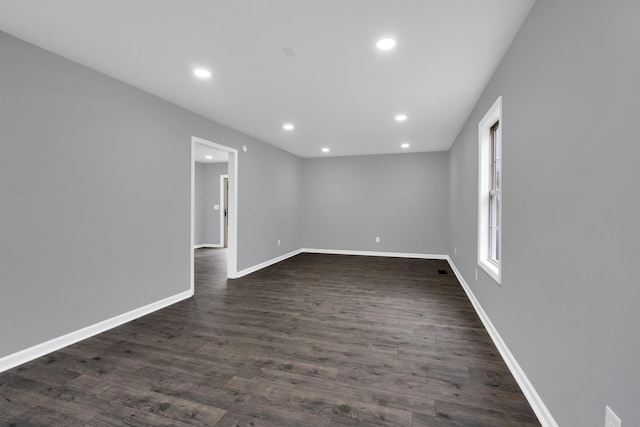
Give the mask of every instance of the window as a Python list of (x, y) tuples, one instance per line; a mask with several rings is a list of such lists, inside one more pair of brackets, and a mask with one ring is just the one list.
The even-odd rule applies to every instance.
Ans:
[(478, 214), (478, 265), (490, 275), (497, 283), (501, 283), (501, 263), (502, 255), (501, 238), (502, 174), (502, 98), (499, 97), (479, 124), (479, 191)]
[(489, 237), (488, 248), (489, 252), (488, 256), (489, 260), (499, 265), (500, 259), (500, 190), (501, 168), (501, 131), (500, 122), (498, 121), (490, 128), (490, 132), (491, 148), (490, 146), (491, 155), (490, 159), (491, 165), (491, 183), (489, 191)]

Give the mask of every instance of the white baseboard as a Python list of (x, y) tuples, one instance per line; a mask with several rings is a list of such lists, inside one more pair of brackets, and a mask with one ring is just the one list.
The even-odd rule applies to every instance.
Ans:
[(323, 249), (302, 248), (245, 269), (238, 272), (234, 278), (239, 278), (247, 275), (267, 267), (301, 253), (335, 254), (340, 255), (353, 255), (368, 256), (391, 257), (411, 258), (432, 259), (438, 259), (447, 260), (449, 256), (445, 255), (429, 254), (407, 253), (377, 252), (345, 250)]
[(34, 346), (0, 358), (0, 373), (30, 361), (78, 342), (146, 315), (193, 296), (193, 291), (189, 290), (119, 315), (73, 332), (64, 335)]
[(521, 367), (514, 356), (511, 352), (488, 316), (450, 257), (446, 257), (454, 273), (461, 284), (468, 297), (495, 345), (521, 389), (527, 400), (531, 406), (543, 427), (558, 427), (557, 423)]
[(196, 244), (195, 246), (194, 244), (194, 249), (207, 248), (221, 248), (224, 246), (221, 244)]
[(385, 257), (415, 258), (426, 259), (435, 259), (448, 260), (448, 255), (434, 254), (410, 253), (382, 252), (374, 251), (337, 250), (331, 249), (323, 249), (303, 248), (300, 252), (309, 253), (325, 254), (348, 255), (370, 256)]
[(245, 276), (254, 272), (272, 265), (294, 256), (300, 254), (303, 250), (299, 249), (269, 260), (237, 272), (237, 274), (234, 278), (239, 278)]

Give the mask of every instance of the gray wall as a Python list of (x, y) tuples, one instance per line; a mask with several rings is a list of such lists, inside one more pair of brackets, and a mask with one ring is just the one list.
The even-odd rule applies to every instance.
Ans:
[[(300, 247), (299, 186), (301, 159), (127, 85), (0, 32), (0, 200), (0, 353), (1, 357), (189, 289), (191, 136), (197, 136), (238, 149), (247, 144), (248, 153), (239, 152), (239, 181), (238, 268), (243, 269)], [(273, 235), (281, 236), (284, 245), (277, 247)]]
[[(640, 3), (630, 1), (538, 0), (450, 151), (451, 221), (451, 251), (459, 249), (452, 258), (560, 426), (602, 427), (606, 403), (621, 417), (624, 426), (640, 426), (640, 368), (640, 311), (637, 307), (640, 295), (634, 267), (640, 255), (640, 205), (637, 186), (640, 181), (638, 127), (640, 84), (640, 58), (638, 54)], [(499, 287), (479, 269), (479, 280), (475, 281), (477, 228), (477, 188), (478, 122), (499, 95), (503, 96), (504, 185), (503, 226), (503, 282)]]
[[(240, 188), (247, 185), (247, 179), (251, 182), (250, 200), (246, 200), (238, 208), (239, 224), (239, 241), (243, 248), (244, 259), (238, 266), (239, 270), (256, 265), (262, 262), (301, 248), (301, 218), (300, 209), (302, 190), (300, 177), (302, 173), (302, 159), (292, 155), (284, 156), (282, 152), (266, 144), (249, 147), (248, 153), (242, 153), (241, 158), (245, 162), (240, 164)], [(281, 247), (277, 246), (277, 239), (281, 239)], [(247, 159), (251, 159), (250, 165)]]
[[(438, 254), (447, 254), (449, 245), (448, 228), (448, 152), (406, 154), (305, 159), (303, 163), (303, 248)], [(381, 243), (375, 244), (375, 236), (381, 236)]]
[[(220, 237), (220, 220), (223, 213), (224, 205), (220, 196), (220, 176), (228, 174), (228, 163), (196, 163), (195, 173), (194, 242), (195, 245), (209, 244), (224, 244)], [(214, 209), (215, 204), (219, 206), (219, 210)]]

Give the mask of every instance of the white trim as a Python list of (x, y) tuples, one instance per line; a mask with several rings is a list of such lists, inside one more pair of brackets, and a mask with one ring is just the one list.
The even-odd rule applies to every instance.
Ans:
[(447, 257), (449, 264), (481, 320), (484, 326), (518, 384), (520, 387), (543, 427), (559, 427), (548, 409), (512, 353), (511, 352), (479, 302), (450, 257)]
[(0, 358), (0, 373), (5, 371), (76, 343), (146, 315), (193, 296), (193, 292), (189, 290), (155, 302), (108, 319), (78, 330), (36, 345), (9, 355)]
[[(500, 95), (478, 124), (479, 145), (478, 170), (478, 230), (477, 263), (489, 276), (499, 284), (501, 284), (501, 265), (497, 265), (490, 261), (488, 251), (489, 231), (489, 185), (490, 171), (489, 167), (490, 163), (491, 128), (498, 120), (504, 132), (502, 116), (502, 98)], [(501, 221), (502, 215), (499, 215), (500, 242), (498, 243), (501, 253), (500, 259), (503, 253), (502, 242), (502, 225)], [(504, 198), (500, 199), (500, 211), (504, 203)]]
[(229, 179), (228, 184), (229, 188), (227, 196), (228, 198), (228, 214), (228, 243), (227, 247), (228, 267), (228, 277), (233, 278), (237, 273), (238, 239), (238, 207), (239, 159), (237, 150), (234, 150), (229, 156), (228, 171)]
[(225, 151), (229, 154), (228, 165), (229, 186), (228, 199), (228, 240), (227, 263), (227, 278), (234, 278), (238, 276), (237, 267), (238, 241), (237, 237), (238, 213), (238, 179), (239, 161), (238, 150), (197, 137), (191, 136), (191, 219), (190, 258), (191, 280), (191, 290), (194, 291), (195, 287), (194, 258), (193, 249), (195, 245), (195, 147), (197, 143), (218, 150)]
[(300, 254), (303, 250), (299, 249), (280, 256), (266, 261), (261, 263), (245, 269), (238, 272), (235, 278), (239, 278), (247, 275), (277, 263), (294, 256)]
[(195, 246), (194, 244), (194, 249), (207, 248), (221, 248), (223, 247), (222, 244), (196, 244)]
[(410, 253), (383, 252), (371, 251), (341, 250), (329, 249), (320, 249), (304, 248), (300, 251), (307, 253), (329, 254), (344, 255), (372, 256), (383, 257), (415, 258), (426, 259), (433, 259), (448, 260), (448, 255), (434, 254)]
[(219, 203), (220, 209), (219, 213), (220, 223), (220, 247), (224, 247), (224, 179), (229, 178), (229, 174), (221, 174), (220, 177), (220, 184)]
[(192, 137), (190, 168), (190, 249), (189, 253), (190, 261), (190, 290), (193, 294), (195, 290), (195, 256), (194, 252), (195, 242), (195, 156), (195, 144)]

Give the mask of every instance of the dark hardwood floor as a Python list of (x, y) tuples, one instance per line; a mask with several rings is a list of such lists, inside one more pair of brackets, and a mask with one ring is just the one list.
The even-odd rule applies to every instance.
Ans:
[(482, 325), (447, 263), (433, 260), (302, 254), (238, 280), (227, 281), (225, 250), (205, 249), (196, 250), (196, 294), (193, 298), (21, 366), (0, 375), (0, 425), (119, 426), (123, 425), (292, 426), (539, 426), (538, 421)]

